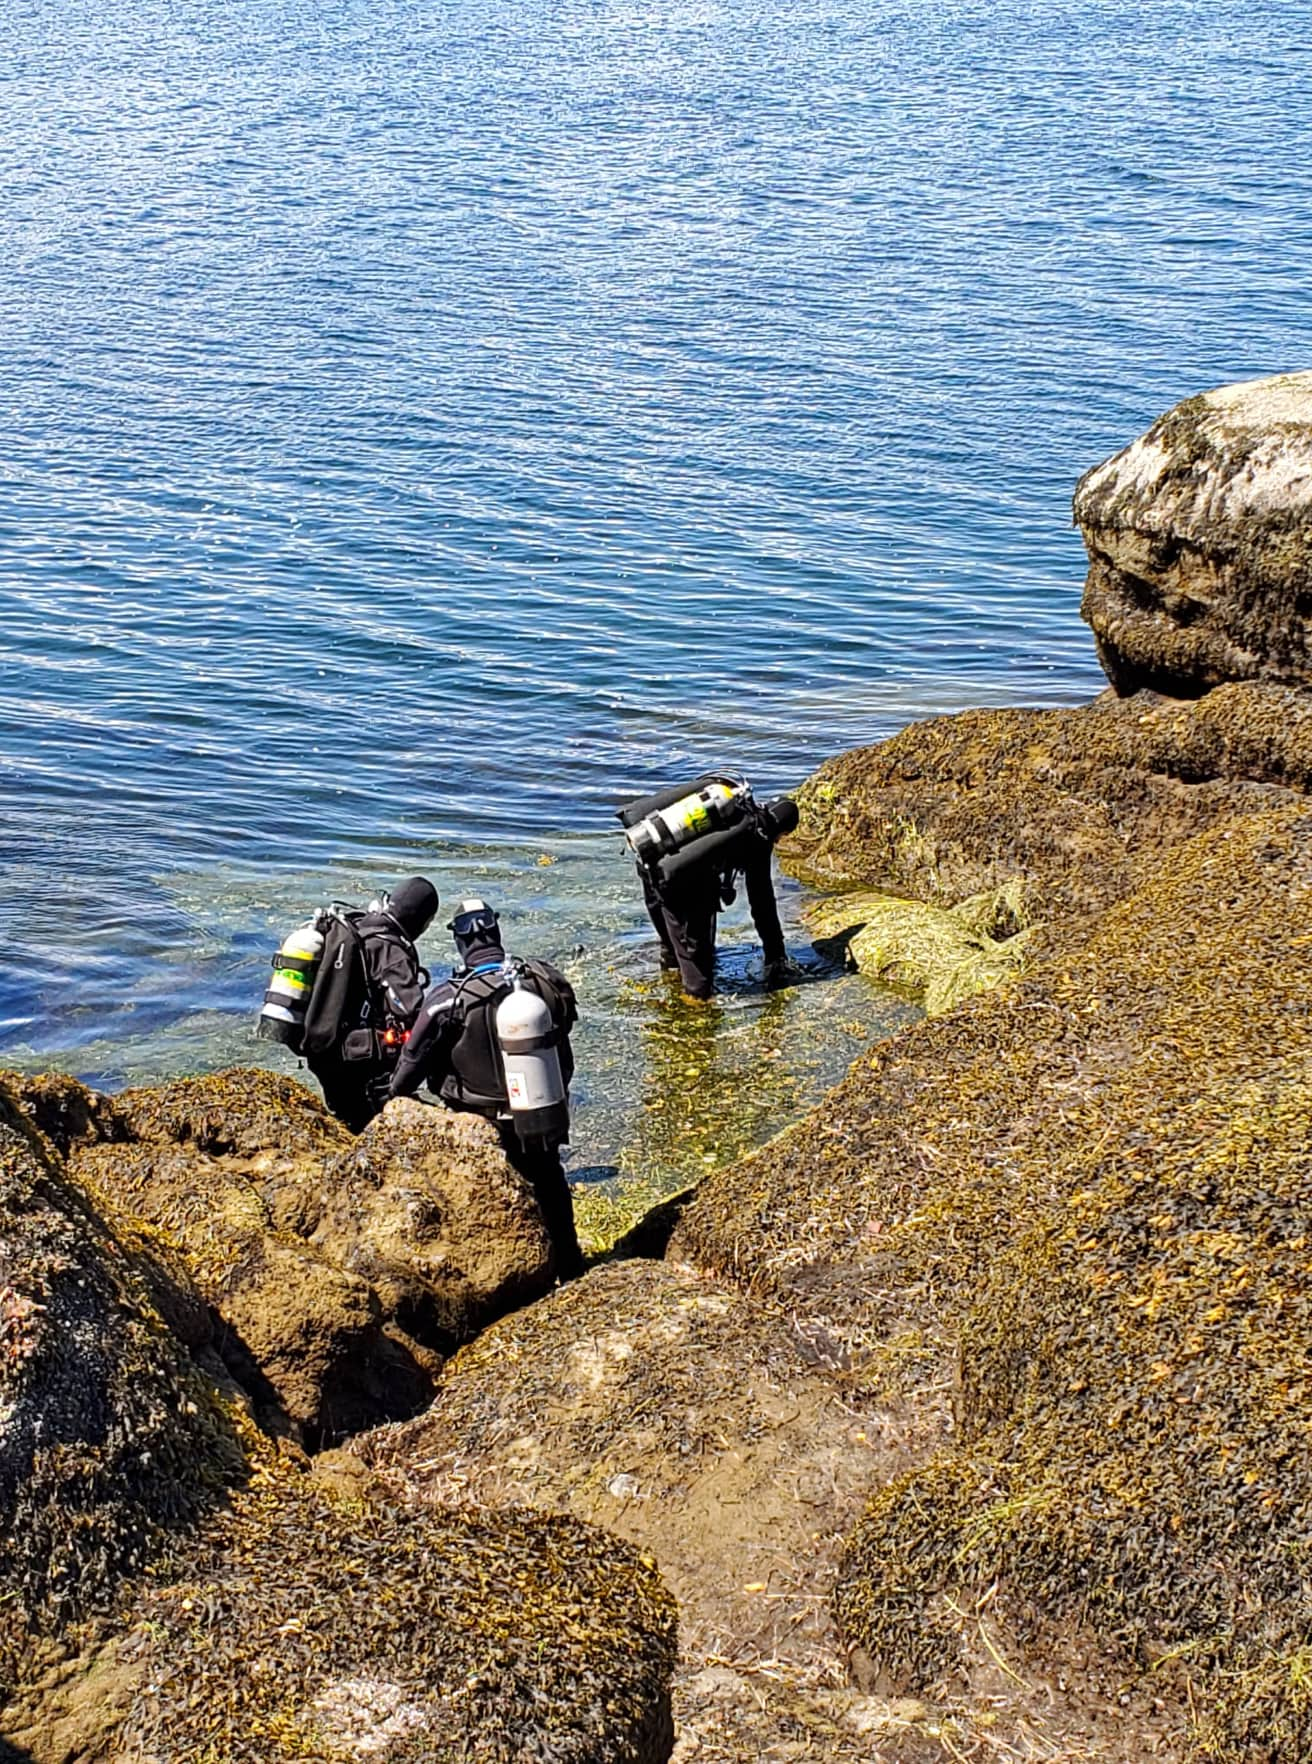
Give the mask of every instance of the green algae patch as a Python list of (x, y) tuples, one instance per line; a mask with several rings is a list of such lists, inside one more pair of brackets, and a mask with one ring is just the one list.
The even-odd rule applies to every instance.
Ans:
[(675, 1611), (652, 1562), (611, 1536), (576, 1521), (513, 1510), (490, 1514), (390, 1510), (333, 1500), (305, 1480), (282, 1478), (243, 1499), (232, 1517), (211, 1529), (205, 1551), (178, 1564), (176, 1575), (146, 1594), (134, 1613), (140, 1687), (123, 1735), (123, 1756), (166, 1764), (269, 1764), (292, 1757), (334, 1764), (382, 1754), (393, 1764), (461, 1759), (476, 1764), (513, 1764), (569, 1758), (579, 1764), (664, 1764), (673, 1741), (669, 1688), (675, 1653)]
[(869, 891), (857, 891), (813, 904), (805, 914), (819, 944), (840, 943), (853, 966), (868, 977), (919, 999), (930, 1017), (949, 1010), (967, 998), (1017, 977), (1023, 971), (1028, 935), (1024, 920), (1029, 908), (1020, 882), (1014, 882), (946, 908)]
[(1306, 1675), (1306, 1585), (1312, 1529), (1306, 1345), (1312, 1314), (1312, 810), (1298, 803), (1275, 812), (1239, 814), (1162, 853), (1144, 886), (1097, 919), (1050, 926), (1044, 954), (1019, 981), (901, 1033), (870, 1053), (807, 1121), (733, 1169), (707, 1178), (678, 1226), (671, 1251), (739, 1277), (824, 1323), (853, 1356), (855, 1387), (911, 1388), (926, 1375), (922, 1352), (904, 1369), (891, 1346), (908, 1338), (937, 1351), (938, 1376), (956, 1384), (959, 1429), (935, 1459), (879, 1492), (850, 1541), (836, 1607), (851, 1644), (907, 1684), (930, 1685), (958, 1670), (961, 1638), (952, 1610), (989, 1601), (1034, 1652), (1080, 1625), (1165, 1689), (1192, 1680), (1195, 1754), (1227, 1764), (1312, 1755)]

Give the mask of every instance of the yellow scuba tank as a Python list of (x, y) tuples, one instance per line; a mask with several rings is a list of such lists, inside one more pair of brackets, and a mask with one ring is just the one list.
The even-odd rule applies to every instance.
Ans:
[(652, 812), (625, 830), (625, 838), (637, 859), (649, 868), (691, 843), (740, 819), (750, 798), (750, 788), (744, 784), (735, 786), (725, 782), (714, 781)]
[(325, 938), (317, 915), (315, 920), (298, 927), (286, 938), (272, 959), (273, 973), (257, 1023), (257, 1035), (286, 1045), (299, 1052), (303, 1036), (307, 1009), (320, 965)]

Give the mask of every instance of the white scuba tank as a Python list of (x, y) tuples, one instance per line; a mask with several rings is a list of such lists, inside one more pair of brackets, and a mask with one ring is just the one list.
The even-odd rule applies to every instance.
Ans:
[(303, 1036), (307, 1009), (319, 967), (325, 940), (317, 919), (297, 928), (283, 942), (272, 961), (273, 973), (257, 1023), (257, 1033), (261, 1038), (273, 1040), (298, 1050)]
[(560, 1145), (568, 1139), (569, 1114), (559, 1052), (559, 1036), (550, 1010), (544, 1000), (524, 986), (520, 975), (515, 973), (510, 990), (497, 1006), (494, 1022), (500, 1050), (511, 1117), (520, 1140), (527, 1144)]
[(649, 867), (704, 835), (727, 825), (740, 816), (749, 792), (722, 782), (713, 782), (648, 815), (625, 832), (625, 837), (636, 857)]

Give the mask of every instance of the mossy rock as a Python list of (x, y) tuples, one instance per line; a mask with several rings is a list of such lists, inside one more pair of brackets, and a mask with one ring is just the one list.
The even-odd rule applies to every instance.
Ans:
[(58, 1077), (19, 1081), (30, 1119), (54, 1122), (67, 1144), (70, 1175), (153, 1235), (163, 1255), (188, 1268), (202, 1303), (219, 1321), (212, 1334), (232, 1376), (248, 1392), (261, 1425), (274, 1432), (294, 1432), (312, 1448), (426, 1406), (444, 1355), (488, 1321), (546, 1290), (552, 1279), (551, 1247), (533, 1193), (507, 1162), (491, 1124), (406, 1102), (394, 1104), (359, 1137), (349, 1134), (297, 1083), (271, 1071), (235, 1068), (212, 1076), (129, 1090), (110, 1100)]
[(1016, 923), (1032, 926), (1099, 911), (1149, 880), (1162, 855), (1228, 817), (1266, 812), (1305, 792), (1312, 777), (1312, 696), (1280, 687), (1235, 685), (1220, 688), (1198, 702), (1181, 703), (1146, 694), (1122, 702), (1109, 694), (1076, 709), (972, 711), (915, 724), (877, 746), (855, 749), (826, 763), (799, 791), (800, 826), (781, 848), (786, 866), (821, 886), (871, 889), (949, 909), (966, 898), (1009, 890)]
[(136, 1690), (118, 1740), (118, 1757), (162, 1764), (272, 1764), (291, 1756), (347, 1764), (368, 1756), (402, 1764), (461, 1759), (474, 1764), (665, 1764), (673, 1743), (669, 1685), (675, 1656), (675, 1608), (652, 1563), (610, 1535), (571, 1520), (528, 1513), (406, 1512), (335, 1502), (307, 1481), (282, 1481), (245, 1500), (168, 1583), (146, 1591), (130, 1615)]
[(165, 1323), (151, 1296), (168, 1284), (168, 1274), (139, 1244), (126, 1241), (72, 1182), (8, 1090), (0, 1085), (0, 1214), (4, 1247), (0, 1260), (0, 1591), (8, 1614), (0, 1650), (0, 1699), (26, 1674), (36, 1638), (59, 1638), (85, 1619), (110, 1608), (125, 1580), (143, 1573), (177, 1532), (193, 1527), (248, 1471), (240, 1427)]
[(1074, 516), (1091, 560), (1081, 612), (1095, 633), (1099, 657), (1114, 687), (1122, 694), (1148, 688), (1193, 697), (1227, 681), (1262, 679), (1307, 688), (1312, 682), (1312, 375), (1306, 372), (1241, 383), (1189, 398), (1164, 415), (1138, 440), (1081, 478), (1074, 497)]
[(349, 1147), (353, 1137), (306, 1087), (292, 1077), (263, 1068), (231, 1067), (215, 1073), (126, 1090), (113, 1100), (114, 1113), (125, 1136), (141, 1142), (180, 1144), (206, 1155), (259, 1159), (274, 1156), (291, 1165), (305, 1158), (326, 1156)]

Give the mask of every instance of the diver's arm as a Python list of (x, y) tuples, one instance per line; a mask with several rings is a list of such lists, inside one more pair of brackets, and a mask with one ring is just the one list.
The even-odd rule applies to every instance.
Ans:
[(425, 1081), (440, 1080), (450, 1045), (450, 1030), (455, 993), (446, 983), (430, 995), (411, 1031), (392, 1078), (389, 1090), (389, 1097), (413, 1095)]
[(786, 948), (771, 876), (771, 847), (762, 840), (752, 851), (744, 866), (744, 880), (750, 912), (760, 940), (767, 967), (783, 962), (786, 958)]

